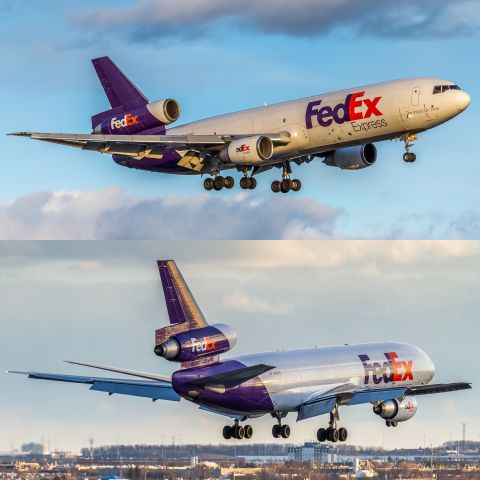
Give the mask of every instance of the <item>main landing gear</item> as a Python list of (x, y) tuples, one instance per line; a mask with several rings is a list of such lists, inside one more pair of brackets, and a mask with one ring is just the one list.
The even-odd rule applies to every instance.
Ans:
[(248, 167), (244, 167), (243, 172), (243, 177), (240, 181), (240, 187), (243, 189), (255, 189), (257, 185), (257, 182), (255, 178), (251, 175), (249, 175), (250, 168)]
[(386, 420), (386, 426), (389, 427), (397, 427), (398, 423), (399, 422), (397, 422)]
[(239, 439), (239, 440), (244, 438), (248, 439), (252, 438), (253, 434), (253, 429), (251, 425), (247, 425), (243, 426), (240, 425), (238, 420), (236, 420), (233, 426), (226, 425), (223, 429), (223, 437), (228, 440), (232, 438)]
[(334, 443), (339, 441), (342, 442), (346, 441), (348, 436), (348, 432), (346, 428), (340, 427), (342, 428), (337, 429), (337, 420), (339, 420), (338, 407), (339, 406), (335, 406), (334, 410), (330, 414), (329, 428), (320, 428), (317, 432), (317, 438), (319, 442), (329, 441)]
[(279, 438), (281, 437), (285, 439), (289, 438), (290, 434), (290, 429), (289, 425), (286, 424), (282, 425), (281, 420), (282, 418), (286, 416), (286, 413), (276, 412), (271, 414), (273, 415), (272, 416), (277, 419), (278, 423), (273, 426), (272, 429), (272, 434), (274, 438)]
[(282, 181), (277, 180), (272, 182), (271, 186), (272, 192), (276, 193), (280, 192), (285, 193), (289, 192), (291, 190), (295, 191), (295, 192), (300, 190), (302, 185), (300, 179), (295, 179), (291, 180), (290, 175), (292, 172), (290, 162), (287, 161), (283, 163)]
[(209, 177), (204, 180), (204, 186), (205, 190), (210, 191), (213, 189), (219, 191), (225, 188), (229, 189), (233, 188), (234, 184), (234, 178), (230, 176), (223, 177), (217, 173), (213, 178)]
[(408, 163), (412, 163), (416, 161), (416, 157), (415, 153), (409, 151), (410, 147), (413, 146), (413, 142), (417, 139), (417, 135), (415, 134), (406, 134), (401, 137), (401, 140), (403, 140), (405, 147), (405, 152), (403, 156), (403, 160)]

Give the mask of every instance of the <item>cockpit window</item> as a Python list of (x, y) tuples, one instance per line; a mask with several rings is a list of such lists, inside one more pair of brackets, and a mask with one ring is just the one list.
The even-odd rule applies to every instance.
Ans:
[(433, 94), (441, 93), (446, 91), (449, 90), (460, 90), (460, 87), (457, 85), (438, 85), (433, 87)]

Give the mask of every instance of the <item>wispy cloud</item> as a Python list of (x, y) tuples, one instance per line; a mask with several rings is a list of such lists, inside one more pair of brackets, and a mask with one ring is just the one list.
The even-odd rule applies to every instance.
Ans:
[(193, 39), (222, 30), (222, 26), (242, 31), (251, 30), (267, 34), (278, 34), (297, 37), (322, 36), (335, 31), (348, 31), (353, 36), (395, 37), (403, 40), (438, 38), (471, 35), (479, 32), (480, 16), (476, 0), (460, 0), (456, 2), (440, 2), (436, 0), (405, 0), (400, 3), (393, 0), (372, 0), (364, 3), (353, 0), (339, 0), (332, 2), (320, 2), (316, 0), (273, 0), (233, 2), (228, 0), (137, 0), (132, 6), (112, 8), (104, 7), (87, 10), (75, 18), (81, 25), (101, 30), (116, 30), (129, 33), (131, 38), (139, 41), (164, 38)]
[(231, 294), (223, 298), (223, 305), (227, 310), (231, 310), (249, 314), (253, 313), (281, 315), (287, 315), (293, 312), (294, 305), (292, 303), (279, 301), (274, 302), (270, 302), (264, 299), (253, 296), (242, 291), (236, 291)]

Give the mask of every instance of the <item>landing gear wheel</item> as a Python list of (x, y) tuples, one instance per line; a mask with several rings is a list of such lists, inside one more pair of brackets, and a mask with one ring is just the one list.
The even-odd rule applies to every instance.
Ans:
[(272, 428), (272, 434), (274, 438), (279, 438), (281, 435), (281, 425), (275, 424)]
[(327, 429), (323, 428), (319, 428), (317, 432), (317, 437), (318, 441), (323, 443), (324, 442), (327, 440)]
[(233, 427), (234, 432), (233, 437), (240, 440), (244, 438), (245, 436), (244, 426), (236, 425)]
[(235, 181), (234, 183), (234, 178), (230, 176), (226, 176), (224, 182), (225, 188), (229, 189), (233, 188)]
[(243, 189), (248, 189), (248, 177), (242, 177), (240, 181), (240, 187)]
[(412, 163), (415, 162), (416, 158), (416, 154), (412, 152), (405, 152), (403, 156), (403, 160), (408, 163)]
[(339, 439), (339, 432), (336, 428), (330, 427), (327, 430), (327, 436), (328, 440), (334, 443), (338, 441)]
[(211, 178), (206, 178), (203, 183), (205, 190), (210, 191), (214, 188), (214, 180)]
[(298, 179), (294, 179), (291, 181), (292, 187), (291, 185), (292, 190), (296, 192), (300, 190), (302, 185), (300, 180)]
[(224, 177), (220, 176), (215, 177), (215, 178), (213, 181), (213, 186), (216, 191), (222, 190), (225, 185), (225, 181)]
[(290, 429), (289, 425), (285, 425), (287, 424), (281, 426), (280, 431), (281, 436), (286, 439), (287, 438), (289, 438), (290, 434)]
[(339, 440), (340, 442), (344, 442), (346, 441), (348, 436), (348, 432), (346, 428), (342, 427), (338, 430), (339, 436)]
[(271, 186), (271, 190), (275, 193), (276, 193), (280, 192), (281, 186), (281, 182), (277, 180), (276, 180), (272, 182)]
[(256, 178), (250, 177), (248, 179), (248, 188), (253, 190), (254, 189), (256, 188), (257, 184)]
[(242, 428), (244, 428), (244, 436), (247, 440), (248, 439), (252, 438), (253, 434), (253, 429), (251, 425), (246, 425)]
[(386, 426), (389, 427), (391, 426), (391, 422), (387, 420), (386, 422)]
[(292, 182), (290, 179), (286, 178), (287, 179), (283, 179), (281, 183), (281, 191), (282, 193), (286, 193), (291, 190), (292, 186)]
[(231, 439), (233, 432), (232, 433), (233, 428), (232, 427), (227, 425), (228, 426), (224, 426), (223, 431), (223, 435), (224, 439)]

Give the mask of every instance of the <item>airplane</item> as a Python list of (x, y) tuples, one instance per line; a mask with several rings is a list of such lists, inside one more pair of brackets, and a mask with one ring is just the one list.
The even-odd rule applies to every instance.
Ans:
[(405, 150), (403, 161), (410, 163), (416, 161), (416, 155), (410, 150), (418, 134), (448, 121), (466, 109), (470, 102), (470, 96), (453, 82), (437, 78), (414, 78), (390, 81), (285, 102), (217, 116), (166, 129), (166, 127), (179, 119), (182, 108), (176, 100), (169, 98), (150, 102), (108, 56), (91, 60), (112, 108), (91, 117), (93, 130), (91, 134), (67, 134), (20, 132), (10, 134), (112, 155), (114, 162), (125, 167), (162, 173), (206, 175), (203, 187), (208, 191), (234, 188), (235, 180), (231, 175), (222, 176), (222, 171), (235, 169), (243, 174), (239, 183), (242, 189), (255, 189), (257, 184), (256, 175), (275, 167), (283, 169), (281, 179), (271, 182), (272, 192), (300, 191), (302, 184), (298, 178), (291, 178), (293, 164), (307, 164), (317, 157), (322, 158), (325, 165), (348, 170), (357, 170), (372, 166), (378, 157), (375, 142), (387, 140), (403, 140)]
[(231, 326), (223, 324), (209, 325), (178, 268), (174, 260), (158, 260), (158, 266), (170, 324), (155, 330), (155, 354), (171, 362), (180, 363), (180, 369), (168, 376), (76, 361), (66, 362), (136, 377), (136, 379), (112, 378), (33, 372), (10, 371), (36, 379), (89, 384), (91, 390), (116, 394), (122, 394), (161, 400), (178, 401), (182, 398), (198, 405), (200, 409), (230, 417), (235, 423), (223, 427), (223, 438), (252, 438), (254, 428), (249, 424), (239, 424), (250, 419), (270, 414), (276, 421), (271, 431), (274, 438), (289, 438), (290, 426), (281, 422), (289, 413), (296, 412), (298, 421), (329, 413), (328, 428), (318, 428), (317, 439), (321, 442), (346, 441), (348, 434), (346, 427), (338, 427), (340, 407), (368, 403), (372, 404), (374, 414), (385, 421), (386, 426), (393, 427), (412, 418), (417, 410), (416, 396), (471, 388), (471, 382), (430, 384), (435, 372), (434, 364), (425, 352), (416, 346), (397, 342), (370, 343), (258, 353), (226, 359), (221, 356), (236, 345), (237, 335)]

